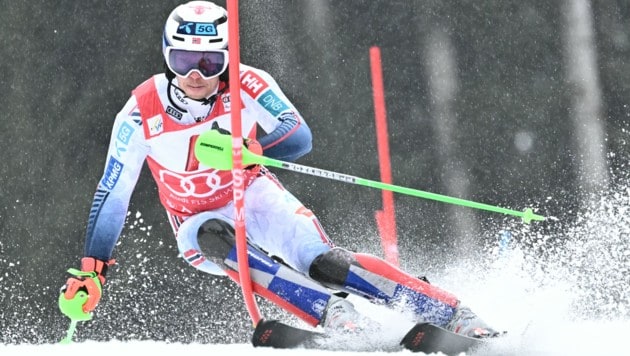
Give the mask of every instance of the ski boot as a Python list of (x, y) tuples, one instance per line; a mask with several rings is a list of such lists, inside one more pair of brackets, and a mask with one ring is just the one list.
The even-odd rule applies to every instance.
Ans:
[(455, 333), (475, 338), (486, 338), (499, 336), (500, 333), (490, 327), (480, 318), (467, 307), (465, 306), (459, 306), (450, 322), (444, 327), (448, 330)]

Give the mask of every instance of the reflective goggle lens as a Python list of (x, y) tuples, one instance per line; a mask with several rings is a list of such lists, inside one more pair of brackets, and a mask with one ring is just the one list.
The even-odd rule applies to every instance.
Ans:
[(206, 51), (202, 52), (181, 50), (170, 48), (168, 55), (168, 66), (171, 71), (180, 76), (186, 77), (194, 70), (198, 70), (204, 78), (208, 79), (219, 75), (224, 72), (224, 71), (227, 66), (227, 51)]

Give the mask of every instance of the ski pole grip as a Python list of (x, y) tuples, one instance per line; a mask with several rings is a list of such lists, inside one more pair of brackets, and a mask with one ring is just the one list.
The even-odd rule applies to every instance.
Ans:
[[(83, 311), (83, 306), (88, 300), (88, 292), (80, 289), (72, 298), (66, 298), (65, 293), (65, 286), (60, 293), (58, 301), (61, 312), (72, 320), (85, 321), (92, 319), (92, 313)], [(96, 284), (100, 289), (100, 280), (99, 280), (96, 272), (85, 272), (77, 269), (71, 268), (67, 272), (77, 277), (92, 278)]]

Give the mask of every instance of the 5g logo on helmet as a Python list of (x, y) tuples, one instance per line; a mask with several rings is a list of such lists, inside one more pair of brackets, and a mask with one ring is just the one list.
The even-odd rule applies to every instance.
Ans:
[(217, 36), (217, 31), (216, 27), (214, 23), (201, 23), (189, 22), (179, 26), (177, 29), (177, 33), (182, 34), (190, 35), (213, 36)]

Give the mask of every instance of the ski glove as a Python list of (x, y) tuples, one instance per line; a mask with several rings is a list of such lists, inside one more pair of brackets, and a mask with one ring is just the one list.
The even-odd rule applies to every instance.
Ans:
[(102, 293), (102, 287), (105, 282), (105, 277), (108, 267), (116, 262), (114, 260), (104, 261), (91, 257), (84, 257), (81, 261), (81, 272), (94, 272), (98, 278), (92, 278), (80, 275), (76, 275), (68, 279), (66, 283), (62, 288), (61, 291), (66, 299), (73, 299), (78, 291), (84, 291), (88, 297), (82, 308), (85, 313), (93, 311), (100, 300)]
[[(257, 155), (263, 155), (263, 150), (261, 144), (255, 139), (243, 137), (243, 145), (251, 152)], [(231, 132), (227, 130), (220, 127), (216, 121), (212, 124), (211, 130), (216, 130), (220, 133), (226, 135), (231, 135)], [(257, 174), (261, 167), (257, 164), (253, 164), (244, 168), (250, 170)]]

